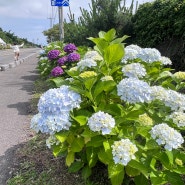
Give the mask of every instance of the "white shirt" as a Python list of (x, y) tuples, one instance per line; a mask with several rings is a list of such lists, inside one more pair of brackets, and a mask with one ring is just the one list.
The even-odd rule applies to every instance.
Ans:
[(12, 46), (11, 44), (11, 48), (12, 48), (14, 52), (19, 52), (21, 50), (19, 48), (23, 46), (24, 44), (24, 43), (20, 45), (14, 45)]

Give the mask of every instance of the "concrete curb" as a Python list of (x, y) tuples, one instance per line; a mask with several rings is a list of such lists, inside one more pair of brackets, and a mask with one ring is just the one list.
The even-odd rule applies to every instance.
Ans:
[(31, 54), (28, 56), (17, 61), (11, 62), (8, 64), (0, 65), (0, 71), (4, 71), (8, 70), (12, 68), (14, 68), (27, 61), (27, 59), (28, 59), (34, 55), (38, 55), (38, 53), (35, 53)]

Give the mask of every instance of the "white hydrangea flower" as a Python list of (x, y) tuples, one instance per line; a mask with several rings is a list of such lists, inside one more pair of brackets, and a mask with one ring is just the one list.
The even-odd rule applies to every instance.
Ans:
[(69, 90), (69, 87), (65, 85), (64, 85), (59, 88), (50, 89), (43, 94), (40, 98), (38, 104), (38, 109), (40, 113), (56, 114), (60, 114), (64, 111), (69, 111), (80, 106), (81, 100), (81, 98), (79, 94), (71, 90)]
[(39, 125), (38, 127), (38, 123), (41, 118), (41, 114), (39, 113), (35, 115), (34, 115), (31, 120), (30, 127), (30, 128), (34, 130), (38, 133), (40, 130)]
[(172, 149), (176, 149), (181, 146), (181, 145), (184, 141), (184, 140), (181, 134), (174, 129), (170, 127), (165, 123), (160, 123), (162, 124), (155, 125), (150, 132), (153, 139), (155, 139), (159, 146), (160, 145), (164, 145), (164, 148), (167, 150), (171, 151)]
[(128, 101), (126, 102), (133, 103), (137, 103), (141, 102), (141, 103), (145, 102), (149, 102), (152, 101), (151, 92), (150, 86), (145, 82), (135, 78), (126, 78), (119, 82), (119, 84), (117, 86), (117, 93), (119, 97), (120, 95), (121, 100)]
[(113, 81), (113, 80), (112, 76), (105, 76), (100, 79), (102, 81)]
[(136, 158), (134, 154), (138, 151), (138, 149), (135, 144), (134, 144), (128, 139), (122, 139), (119, 141), (115, 141), (113, 145), (112, 144), (112, 149), (113, 159), (115, 163), (116, 164), (120, 164), (126, 166), (130, 160), (134, 159)]
[(39, 60), (40, 61), (44, 60), (48, 60), (48, 57), (40, 57)]
[(153, 48), (143, 48), (139, 54), (138, 53), (138, 58), (139, 58), (145, 62), (150, 63), (152, 63), (156, 61), (160, 61), (161, 57), (161, 55), (159, 51), (157, 49)]
[(100, 61), (103, 60), (102, 56), (96, 51), (92, 50), (94, 51), (87, 51), (83, 58), (85, 59), (89, 59), (90, 58), (96, 61)]
[(125, 48), (125, 54), (121, 62), (126, 64), (127, 62), (127, 60), (132, 60), (138, 58), (138, 55), (141, 51), (143, 49), (136, 45), (131, 44), (133, 45), (130, 45), (126, 47)]
[(68, 130), (71, 125), (70, 118), (69, 114), (72, 109), (77, 108), (79, 107), (81, 102), (81, 98), (79, 94), (71, 90), (69, 90), (69, 86), (64, 85), (59, 88), (51, 89), (47, 91), (43, 94), (39, 100), (38, 106), (39, 114), (36, 115), (32, 118), (31, 123), (31, 128), (32, 128), (38, 132), (39, 130), (43, 133), (47, 133), (52, 134), (56, 132), (58, 132), (62, 130)]
[(71, 125), (69, 113), (67, 110), (65, 113), (64, 111), (61, 115), (49, 114), (41, 114), (41, 116), (37, 124), (40, 132), (41, 131), (43, 133), (53, 134), (62, 130), (69, 130), (69, 128)]
[(92, 58), (89, 58), (81, 60), (77, 63), (77, 68), (81, 70), (80, 71), (84, 70), (84, 68), (88, 67), (89, 68), (97, 66), (97, 62), (96, 64), (95, 60), (91, 59)]
[(50, 135), (48, 139), (46, 139), (46, 146), (49, 148), (51, 148), (52, 145), (59, 145), (60, 143), (59, 139), (58, 141), (57, 138), (56, 139), (55, 135)]
[(98, 132), (101, 131), (103, 135), (108, 134), (111, 132), (112, 128), (114, 128), (115, 124), (115, 121), (113, 117), (107, 113), (105, 113), (101, 111), (98, 112), (93, 114), (88, 120), (87, 126), (88, 124), (90, 129), (91, 130), (95, 132), (98, 131)]
[(160, 58), (161, 63), (164, 65), (172, 65), (172, 60), (171, 62), (170, 58), (163, 56)]
[(184, 95), (172, 90), (168, 90), (160, 86), (155, 86), (151, 87), (153, 99), (157, 99), (163, 101), (165, 105), (169, 107), (173, 110), (176, 111), (181, 110), (185, 110), (185, 95)]
[(179, 127), (185, 127), (185, 113), (183, 112), (179, 112), (181, 111), (177, 112), (174, 112), (166, 118), (171, 119), (173, 120), (173, 124), (174, 123)]
[(73, 82), (75, 80), (72, 78), (65, 78), (66, 81)]
[(138, 63), (130, 63), (132, 64), (128, 64), (124, 66), (123, 65), (122, 71), (124, 74), (124, 75), (128, 77), (138, 78), (142, 77), (141, 78), (145, 76), (146, 74), (146, 70), (142, 64)]

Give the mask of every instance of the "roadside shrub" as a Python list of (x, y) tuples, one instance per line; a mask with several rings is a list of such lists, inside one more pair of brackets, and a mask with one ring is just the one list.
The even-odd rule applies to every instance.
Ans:
[(115, 28), (105, 32), (101, 31), (98, 38), (89, 38), (95, 45), (93, 51), (88, 51), (75, 67), (65, 71), (70, 78), (52, 78), (57, 87), (45, 92), (41, 97), (38, 104), (38, 109), (39, 113), (34, 116), (31, 121), (31, 128), (38, 132), (48, 134), (47, 145), (52, 149), (54, 156), (64, 156), (65, 160), (70, 172), (74, 172), (81, 171), (84, 179), (90, 178), (92, 170), (100, 162), (104, 164), (107, 168), (109, 178), (112, 185), (120, 185), (125, 181), (132, 181), (137, 185), (141, 184), (145, 185), (151, 184), (156, 185), (169, 183), (183, 185), (185, 180), (181, 177), (184, 172), (185, 153), (184, 148), (185, 95), (180, 93), (185, 84), (184, 79), (182, 74), (173, 74), (172, 68), (165, 67), (171, 65), (171, 59), (162, 56), (158, 50), (154, 48), (142, 48), (136, 45), (130, 45), (124, 48), (123, 42), (128, 36), (117, 38)]

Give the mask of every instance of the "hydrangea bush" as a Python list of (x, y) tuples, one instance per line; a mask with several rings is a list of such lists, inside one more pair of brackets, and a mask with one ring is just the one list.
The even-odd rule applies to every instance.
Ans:
[(132, 179), (136, 185), (146, 185), (150, 184), (157, 185), (167, 184), (176, 185), (184, 185), (184, 180), (183, 175), (185, 171), (184, 165), (185, 161), (184, 139), (185, 121), (185, 95), (181, 93), (185, 85), (183, 72), (179, 73), (174, 73), (170, 67), (171, 63), (170, 59), (162, 56), (158, 50), (151, 48), (142, 48), (136, 45), (130, 45), (125, 48), (123, 42), (128, 36), (117, 38), (115, 28), (105, 32), (101, 31), (98, 38), (88, 38), (95, 43), (94, 51), (89, 51), (77, 65), (66, 72), (70, 78), (57, 78), (56, 89), (50, 89), (42, 95), (38, 104), (39, 113), (32, 118), (31, 123), (31, 127), (36, 131), (48, 134), (47, 146), (53, 150), (54, 156), (65, 156), (66, 164), (71, 172), (81, 171), (84, 178), (88, 178), (92, 173), (92, 169), (100, 162), (106, 164), (108, 171), (108, 175), (112, 185), (120, 185)]
[(42, 76), (46, 78), (51, 78), (62, 77), (60, 76), (66, 77), (67, 75), (65, 71), (75, 66), (78, 61), (79, 61), (81, 56), (80, 55), (77, 51), (78, 49), (73, 43), (65, 44), (61, 42), (55, 42), (50, 44), (44, 48), (44, 52), (40, 56), (39, 60), (38, 67), (37, 67), (41, 75)]

